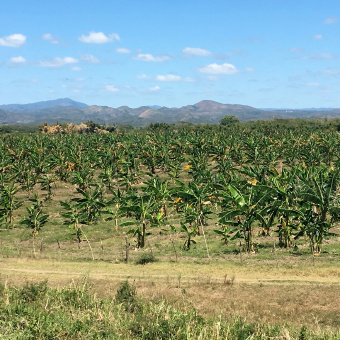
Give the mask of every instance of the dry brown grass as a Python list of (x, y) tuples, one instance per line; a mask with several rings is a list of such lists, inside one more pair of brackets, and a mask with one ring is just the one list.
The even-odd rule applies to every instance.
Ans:
[(31, 259), (0, 259), (1, 281), (6, 281), (10, 284), (22, 284), (27, 281), (36, 281), (47, 280), (52, 287), (63, 287), (81, 279), (84, 275), (88, 276), (93, 285), (93, 289), (101, 296), (113, 296), (118, 285), (121, 281), (127, 279), (136, 286), (139, 295), (152, 299), (164, 298), (179, 306), (191, 304), (206, 316), (215, 316), (221, 313), (227, 315), (240, 315), (248, 321), (258, 321), (262, 323), (279, 324), (307, 325), (314, 327), (340, 329), (339, 311), (340, 301), (340, 272), (337, 266), (322, 266), (291, 268), (266, 268), (254, 265), (248, 266), (235, 263), (213, 263), (207, 264), (158, 262), (142, 266), (131, 264), (116, 264), (104, 262), (65, 262)]

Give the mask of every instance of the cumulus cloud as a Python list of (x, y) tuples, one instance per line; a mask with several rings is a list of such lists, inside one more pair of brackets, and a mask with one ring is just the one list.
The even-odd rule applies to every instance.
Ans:
[(65, 57), (63, 58), (57, 57), (49, 61), (44, 61), (39, 63), (40, 66), (43, 67), (60, 67), (69, 64), (74, 64), (78, 63), (78, 60), (72, 57)]
[(0, 38), (0, 46), (16, 47), (20, 47), (22, 45), (26, 43), (26, 36), (22, 34), (14, 34)]
[(171, 74), (166, 74), (168, 75), (158, 75), (154, 78), (158, 81), (167, 82), (177, 81), (181, 81), (183, 79), (180, 76)]
[(51, 35), (53, 34), (47, 33), (45, 34), (43, 34), (42, 37), (43, 40), (47, 40), (51, 42), (53, 44), (59, 44), (59, 37), (55, 36)]
[(199, 48), (187, 47), (182, 50), (182, 51), (185, 55), (190, 57), (195, 56), (209, 56), (213, 54), (209, 51), (204, 49)]
[(339, 19), (334, 17), (331, 17), (327, 18), (324, 22), (324, 24), (333, 24), (337, 22), (338, 20)]
[(320, 34), (315, 34), (314, 37), (316, 40), (320, 40), (324, 37)]
[(87, 55), (82, 55), (81, 58), (82, 60), (92, 64), (99, 63), (100, 61), (99, 59), (94, 56), (90, 54), (85, 54)]
[(106, 85), (105, 87), (106, 91), (113, 92), (118, 92), (119, 90), (118, 88), (112, 85)]
[(150, 86), (152, 87), (142, 88), (136, 89), (137, 92), (142, 93), (152, 93), (157, 92), (161, 89), (160, 88), (159, 86)]
[(198, 69), (199, 72), (209, 74), (222, 74), (226, 75), (235, 74), (239, 72), (237, 68), (233, 65), (228, 63), (220, 64), (213, 63), (202, 67)]
[(15, 64), (21, 64), (21, 65), (26, 63), (26, 59), (24, 57), (20, 56), (16, 57), (12, 57), (10, 60), (10, 63)]
[(168, 74), (166, 75), (157, 75), (155, 78), (156, 81), (167, 82), (174, 82), (178, 81), (187, 82), (194, 82), (194, 79), (189, 77), (182, 77), (178, 75)]
[(162, 62), (166, 61), (170, 59), (170, 57), (165, 55), (157, 57), (156, 57), (151, 54), (143, 54), (141, 53), (134, 57), (135, 60), (137, 60), (151, 62)]
[(142, 74), (135, 77), (138, 79), (146, 79), (158, 81), (163, 82), (180, 82), (178, 81), (187, 82), (192, 82), (195, 80), (192, 78), (186, 77), (182, 77), (178, 75), (168, 74), (164, 75), (160, 75), (152, 76), (144, 74)]
[(129, 54), (130, 52), (130, 50), (126, 48), (117, 48), (116, 51), (117, 53), (122, 54)]
[(110, 42), (115, 40), (120, 41), (120, 38), (118, 34), (116, 33), (112, 33), (108, 35), (106, 35), (102, 32), (90, 32), (89, 35), (85, 36), (86, 35), (82, 35), (77, 39), (80, 41), (84, 43), (103, 44)]

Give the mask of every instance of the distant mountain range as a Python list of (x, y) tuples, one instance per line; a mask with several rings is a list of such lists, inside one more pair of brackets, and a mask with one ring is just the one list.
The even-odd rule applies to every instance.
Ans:
[(127, 106), (123, 106), (116, 108), (95, 105), (89, 106), (86, 104), (74, 101), (68, 98), (53, 100), (27, 104), (18, 104), (0, 105), (0, 124), (27, 124), (34, 125), (46, 123), (51, 124), (69, 122), (77, 124), (91, 120), (100, 124), (121, 124), (137, 126), (145, 126), (151, 123), (160, 122), (172, 124), (182, 121), (195, 124), (202, 123), (208, 123), (215, 124), (219, 123), (220, 119), (227, 115), (232, 115), (238, 117), (241, 121), (258, 120), (269, 120), (275, 118), (340, 118), (340, 109), (332, 109), (328, 108), (316, 109), (258, 109), (247, 105), (224, 104), (209, 100), (204, 100), (193, 105), (189, 105), (178, 108), (172, 108), (156, 106), (143, 106), (136, 108), (131, 108)]

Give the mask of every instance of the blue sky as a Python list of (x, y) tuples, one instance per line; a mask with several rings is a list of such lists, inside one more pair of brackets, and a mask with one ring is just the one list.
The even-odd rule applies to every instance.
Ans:
[(25, 103), (68, 97), (91, 105), (123, 106), (160, 105), (175, 107), (193, 104), (205, 99), (231, 104), (242, 104), (262, 108), (340, 107), (340, 0), (227, 0), (197, 1), (189, 0), (110, 0), (84, 1), (74, 0), (18, 0), (14, 1), (2, 0), (0, 12), (0, 104)]

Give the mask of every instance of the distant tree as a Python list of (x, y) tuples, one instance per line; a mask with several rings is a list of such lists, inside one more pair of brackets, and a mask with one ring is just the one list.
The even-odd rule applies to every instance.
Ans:
[(89, 132), (92, 133), (94, 132), (96, 128), (101, 129), (101, 126), (97, 123), (96, 123), (91, 120), (90, 120), (86, 122), (87, 127), (89, 128)]
[(239, 119), (237, 117), (230, 115), (228, 115), (224, 117), (220, 120), (220, 125), (227, 126), (232, 126), (237, 124), (240, 123)]

